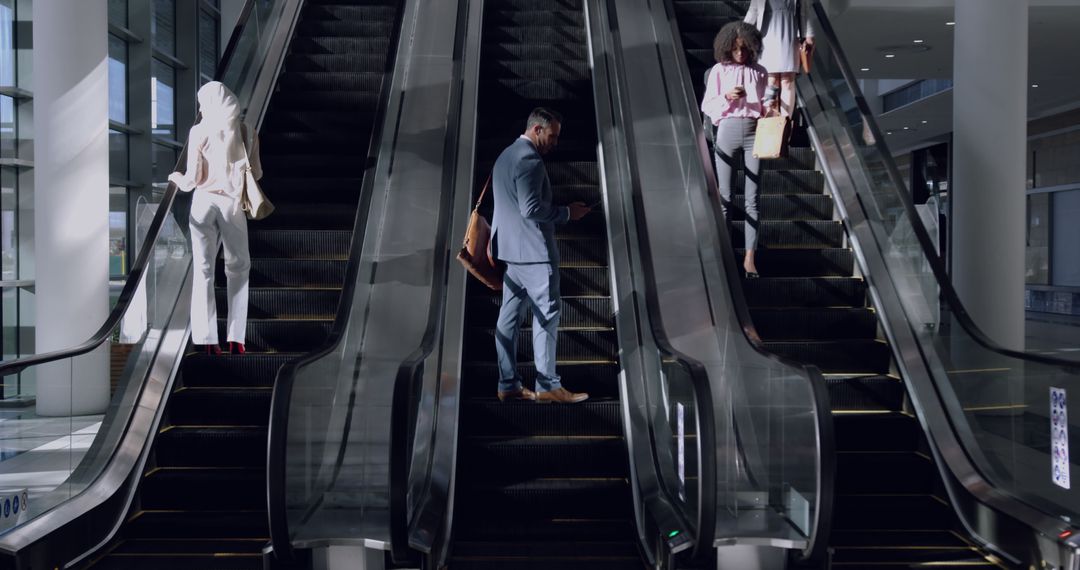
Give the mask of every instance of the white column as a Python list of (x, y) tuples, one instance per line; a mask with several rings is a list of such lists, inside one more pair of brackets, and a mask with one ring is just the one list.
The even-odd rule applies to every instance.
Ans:
[[(108, 310), (108, 131), (107, 0), (39, 0), (33, 4), (33, 67), (35, 171), (34, 206), (34, 255), (36, 263), (36, 349), (39, 354), (83, 343), (105, 320)], [(38, 368), (37, 374), (37, 412), (42, 415), (78, 415), (104, 412), (109, 398), (105, 347), (80, 358)]]
[(1022, 350), (1024, 346), (1025, 191), (1028, 69), (1028, 0), (956, 0), (955, 7), (953, 197), (952, 248), (953, 280), (962, 302), (978, 326), (991, 338), (1007, 348)]

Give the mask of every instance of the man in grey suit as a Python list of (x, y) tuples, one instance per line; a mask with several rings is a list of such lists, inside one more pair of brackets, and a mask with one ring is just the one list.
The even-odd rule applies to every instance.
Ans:
[[(503, 298), (495, 336), (499, 370), (498, 396), (500, 400), (533, 400), (545, 402), (574, 403), (586, 400), (589, 394), (571, 392), (562, 387), (555, 368), (557, 331), (560, 318), (559, 257), (555, 239), (555, 225), (579, 220), (591, 210), (579, 201), (558, 208), (552, 204), (553, 194), (542, 157), (556, 147), (561, 131), (561, 116), (551, 110), (536, 108), (529, 116), (525, 133), (500, 154), (491, 173), (494, 203), (491, 245), (493, 255), (507, 264), (503, 285)], [(523, 386), (516, 362), (517, 338), (522, 319), (528, 311), (533, 315), (533, 345), (537, 372), (536, 393)]]

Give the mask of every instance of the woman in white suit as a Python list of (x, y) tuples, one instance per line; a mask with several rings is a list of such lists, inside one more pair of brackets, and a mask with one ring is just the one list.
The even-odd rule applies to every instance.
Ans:
[(205, 84), (198, 92), (201, 120), (191, 128), (188, 140), (186, 173), (173, 172), (168, 178), (183, 191), (194, 191), (190, 215), (193, 262), (193, 280), (191, 310), (192, 343), (205, 346), (208, 354), (220, 354), (214, 284), (216, 259), (219, 248), (223, 247), (228, 300), (227, 342), (231, 353), (244, 354), (248, 300), (248, 286), (250, 262), (246, 216), (239, 205), (246, 172), (249, 168), (256, 179), (261, 177), (257, 138), (253, 135), (250, 150), (245, 142), (246, 131), (240, 119), (238, 102), (234, 94), (221, 83), (216, 81)]
[(814, 43), (814, 32), (810, 17), (812, 0), (752, 0), (744, 21), (758, 28), (763, 36), (763, 49), (759, 63), (768, 70), (769, 90), (766, 94), (766, 101), (774, 101), (779, 90), (780, 98), (780, 113), (789, 117), (795, 110), (794, 78), (799, 69), (799, 53), (801, 49), (812, 50)]

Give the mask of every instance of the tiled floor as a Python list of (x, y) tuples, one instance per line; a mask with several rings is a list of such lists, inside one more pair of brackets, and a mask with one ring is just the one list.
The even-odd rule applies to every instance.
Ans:
[(1026, 334), (1026, 350), (1031, 352), (1080, 361), (1080, 317), (1028, 311), (1027, 315)]

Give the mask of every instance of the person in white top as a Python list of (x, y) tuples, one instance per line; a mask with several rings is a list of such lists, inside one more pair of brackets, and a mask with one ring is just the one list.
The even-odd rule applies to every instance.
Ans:
[(262, 177), (257, 138), (252, 135), (250, 149), (245, 142), (246, 129), (242, 126), (237, 97), (220, 82), (213, 81), (204, 85), (198, 92), (201, 120), (191, 128), (188, 141), (186, 173), (173, 172), (168, 179), (185, 192), (194, 191), (189, 220), (194, 268), (190, 319), (193, 344), (206, 345), (207, 354), (220, 354), (214, 284), (216, 259), (219, 248), (223, 247), (228, 300), (227, 340), (230, 352), (244, 354), (245, 345), (250, 262), (246, 216), (240, 205), (246, 170), (250, 169), (255, 179)]
[(810, 15), (812, 7), (812, 0), (752, 0), (743, 21), (756, 27), (763, 34), (763, 48), (759, 63), (768, 70), (770, 91), (766, 96), (771, 102), (780, 91), (780, 113), (785, 116), (791, 116), (795, 109), (795, 76), (799, 69), (800, 50), (812, 51), (814, 44), (814, 29)]

